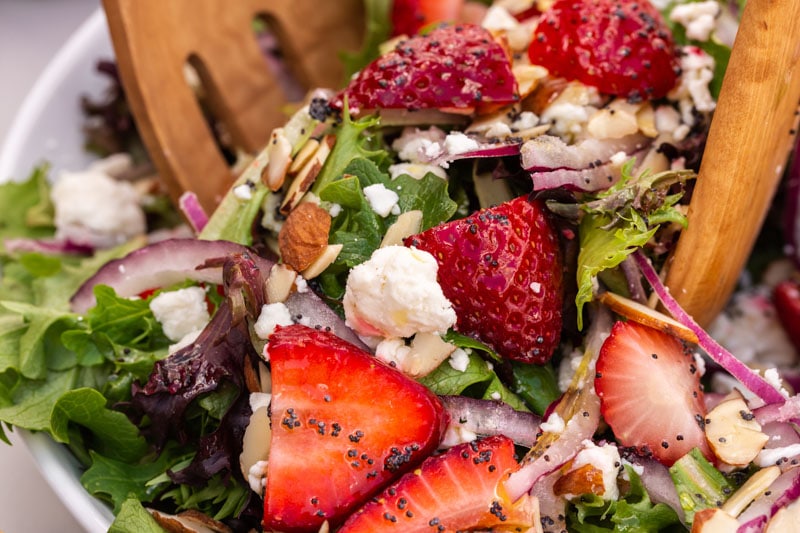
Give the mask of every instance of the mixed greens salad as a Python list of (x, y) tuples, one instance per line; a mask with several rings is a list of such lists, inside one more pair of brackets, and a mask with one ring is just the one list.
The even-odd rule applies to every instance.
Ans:
[[(86, 468), (80, 480), (89, 493), (109, 503), (116, 517), (110, 531), (780, 531), (797, 519), (800, 490), (797, 371), (800, 295), (791, 248), (764, 238), (757, 256), (780, 259), (768, 268), (754, 265), (729, 311), (705, 331), (684, 312), (661, 281), (661, 271), (686, 221), (686, 209), (742, 6), (728, 1), (502, 0), (487, 2), (367, 1), (368, 32), (362, 52), (345, 57), (352, 74), (343, 90), (314, 89), (260, 152), (237, 163), (243, 170), (214, 213), (205, 213), (190, 190), (173, 210), (146, 159), (118, 88), (109, 103), (86, 103), (86, 110), (120, 129), (91, 126), (90, 145), (116, 152), (83, 171), (50, 177), (46, 165), (0, 190), (0, 421), (0, 439), (16, 428), (50, 434)], [(799, 162), (787, 170), (787, 197), (798, 198)], [(755, 347), (741, 360), (735, 330)]]

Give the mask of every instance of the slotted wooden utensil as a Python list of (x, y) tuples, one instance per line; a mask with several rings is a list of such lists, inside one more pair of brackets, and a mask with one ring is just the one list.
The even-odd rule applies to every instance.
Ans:
[(230, 169), (218, 147), (185, 76), (185, 65), (189, 62), (198, 72), (213, 115), (221, 120), (236, 146), (254, 154), (265, 146), (272, 128), (283, 124), (287, 117), (284, 107), (288, 102), (279, 80), (267, 67), (264, 55), (257, 43), (253, 28), (253, 20), (258, 17), (267, 21), (279, 44), (286, 65), (294, 77), (305, 89), (342, 86), (344, 78), (337, 52), (357, 50), (361, 43), (364, 25), (363, 2), (359, 0), (318, 1), (312, 0), (103, 0), (121, 78), (139, 130), (157, 169), (175, 200), (185, 191), (195, 192), (204, 208), (210, 213), (233, 179)]
[[(266, 144), (270, 130), (286, 119), (281, 109), (286, 101), (275, 78), (263, 66), (263, 58), (248, 27), (254, 16), (264, 15), (271, 20), (293, 74), (308, 88), (316, 86), (338, 87), (343, 80), (336, 51), (358, 49), (364, 25), (361, 0), (322, 2), (315, 0), (168, 0), (103, 0), (120, 70), (142, 136), (174, 199), (187, 189), (196, 192), (205, 208), (211, 210), (231, 181), (231, 173), (218, 150), (184, 78), (183, 67), (189, 58), (198, 69), (217, 115), (224, 121), (237, 145), (254, 152)], [(797, 124), (796, 108), (800, 97), (800, 23), (800, 0), (748, 0), (712, 124), (703, 161), (689, 210), (689, 223), (671, 259), (666, 281), (676, 299), (702, 324), (708, 324), (730, 297), (774, 194)]]
[(779, 182), (798, 127), (798, 105), (800, 101), (800, 0), (747, 0), (710, 129), (706, 147), (688, 212), (689, 226), (681, 235), (669, 266), (666, 283), (679, 303), (700, 325), (707, 325), (720, 311), (729, 299), (755, 242)]

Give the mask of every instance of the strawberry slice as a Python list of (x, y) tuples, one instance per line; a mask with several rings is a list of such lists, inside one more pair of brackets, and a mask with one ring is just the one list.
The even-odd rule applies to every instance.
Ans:
[(392, 25), (392, 36), (406, 35), (411, 36), (416, 34), (424, 27), (439, 22), (452, 22), (456, 20), (464, 4), (464, 0), (393, 0), (390, 18)]
[(504, 436), (495, 436), (455, 446), (442, 454), (426, 459), (418, 469), (405, 475), (376, 498), (367, 503), (345, 522), (339, 533), (369, 533), (379, 531), (396, 531), (404, 533), (471, 530), (512, 531), (526, 531), (533, 526), (534, 515), (528, 497), (511, 506), (498, 484), (510, 472), (518, 467), (514, 454), (514, 441)]
[(358, 113), (380, 109), (393, 109), (408, 110), (435, 109), (457, 113), (487, 112), (515, 102), (519, 99), (516, 80), (511, 70), (511, 62), (505, 48), (485, 29), (475, 24), (464, 24), (438, 28), (425, 35), (415, 36), (398, 43), (395, 48), (362, 69), (344, 90), (330, 103), (334, 109), (342, 109), (345, 96), (351, 111)]
[(779, 320), (798, 353), (800, 353), (800, 284), (794, 280), (787, 280), (777, 284), (773, 291), (773, 300)]
[(582, 82), (597, 88), (602, 92), (620, 96), (636, 101), (663, 97), (675, 86), (680, 69), (671, 32), (657, 9), (647, 0), (558, 0), (543, 15), (538, 24), (528, 51), (530, 62), (546, 67), (552, 75)]
[(448, 222), (406, 239), (404, 244), (426, 250), (435, 257), (439, 265), (438, 278), (444, 294), (452, 303), (457, 315), (456, 329), (465, 334), (473, 336), (487, 344), (503, 357), (527, 362), (542, 363), (550, 359), (560, 339), (562, 320), (563, 281), (561, 253), (557, 233), (543, 202), (520, 197), (494, 207), (481, 210), (464, 219)]
[(363, 351), (330, 333), (298, 325), (276, 329), (267, 346), (271, 365), (273, 391), (270, 416), (272, 431), (265, 498), (264, 526), (267, 530), (286, 531), (317, 531), (324, 521), (336, 524), (378, 490), (419, 463), (437, 448), (446, 425), (447, 417), (437, 397), (421, 385)]
[(678, 339), (658, 330), (632, 322), (616, 322), (601, 349), (596, 366), (595, 388), (601, 400), (601, 412), (620, 443), (640, 453), (653, 456), (660, 462), (668, 466), (697, 446), (708, 459), (713, 457), (705, 437), (704, 428), (706, 410), (698, 372), (692, 355)]

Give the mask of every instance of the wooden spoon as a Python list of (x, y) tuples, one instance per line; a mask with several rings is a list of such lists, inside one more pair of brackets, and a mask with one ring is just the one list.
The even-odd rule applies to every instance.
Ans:
[(285, 124), (287, 97), (275, 75), (268, 70), (265, 58), (256, 41), (252, 23), (257, 16), (267, 20), (280, 45), (286, 65), (303, 89), (341, 86), (345, 80), (337, 52), (358, 50), (364, 29), (363, 1), (359, 0), (320, 1), (316, 0), (103, 0), (120, 73), (138, 128), (159, 172), (175, 201), (185, 191), (195, 192), (204, 208), (210, 213), (232, 181), (233, 176), (209, 129), (194, 92), (186, 81), (185, 67), (188, 61), (198, 72), (213, 115), (222, 122), (236, 147), (254, 153), (265, 146), (272, 128)]
[(720, 312), (730, 297), (759, 232), (780, 179), (798, 127), (798, 106), (800, 98), (800, 0), (748, 0), (741, 22), (712, 122), (704, 155), (688, 212), (689, 226), (682, 234), (670, 262), (666, 282), (674, 297), (699, 324), (706, 325)]

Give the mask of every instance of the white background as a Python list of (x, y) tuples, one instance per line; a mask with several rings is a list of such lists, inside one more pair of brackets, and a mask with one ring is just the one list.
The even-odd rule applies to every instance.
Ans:
[[(0, 141), (5, 138), (15, 114), (25, 96), (49, 60), (70, 35), (99, 5), (99, 0), (0, 0)], [(12, 433), (11, 438), (14, 445), (10, 447), (0, 441), (0, 533), (29, 533), (48, 532), (75, 533), (83, 531), (41, 476), (25, 445)]]

